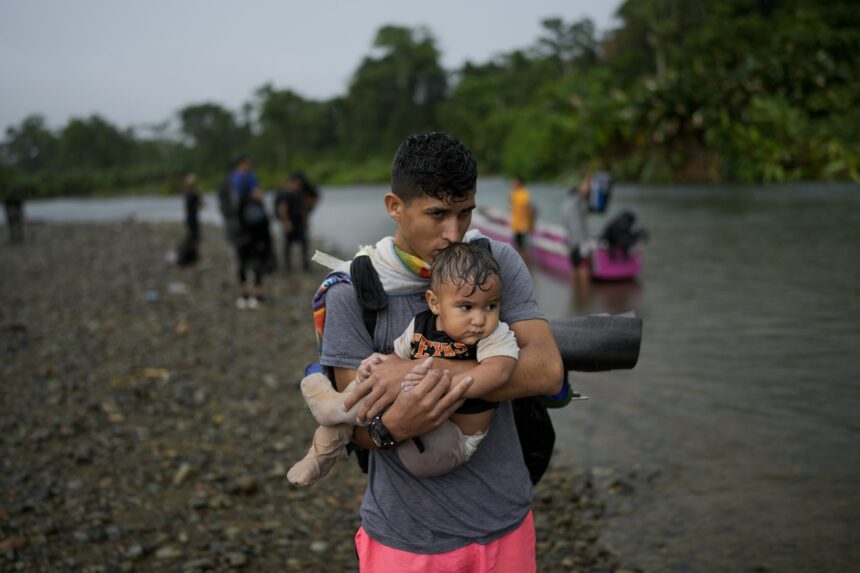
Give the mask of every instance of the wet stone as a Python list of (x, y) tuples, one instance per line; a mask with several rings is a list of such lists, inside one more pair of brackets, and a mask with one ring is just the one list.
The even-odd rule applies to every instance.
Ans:
[(244, 553), (238, 552), (230, 552), (225, 554), (225, 563), (230, 567), (235, 569), (245, 567), (249, 562), (248, 557)]
[(86, 543), (90, 541), (90, 537), (87, 531), (81, 530), (76, 530), (73, 534), (74, 539), (81, 543)]
[(79, 447), (75, 450), (74, 457), (75, 462), (82, 465), (85, 464), (92, 464), (95, 456), (94, 449), (88, 445), (84, 445)]
[(155, 555), (158, 559), (171, 560), (180, 558), (183, 554), (182, 550), (176, 547), (172, 546), (166, 546), (158, 549)]
[(324, 541), (318, 540), (311, 543), (310, 548), (314, 553), (321, 554), (327, 551), (329, 544)]
[(182, 571), (186, 573), (192, 573), (211, 570), (215, 568), (215, 563), (211, 559), (205, 558), (200, 558), (196, 559), (192, 559), (182, 564)]
[(256, 493), (258, 489), (258, 480), (253, 476), (245, 475), (236, 479), (236, 480), (231, 486), (229, 490), (231, 494), (246, 495), (250, 495)]

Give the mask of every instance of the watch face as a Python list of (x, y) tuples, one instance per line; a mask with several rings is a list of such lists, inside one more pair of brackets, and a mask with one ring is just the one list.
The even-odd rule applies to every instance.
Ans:
[(375, 423), (371, 423), (369, 429), (370, 437), (377, 447), (381, 447), (382, 445), (381, 438), (378, 431)]

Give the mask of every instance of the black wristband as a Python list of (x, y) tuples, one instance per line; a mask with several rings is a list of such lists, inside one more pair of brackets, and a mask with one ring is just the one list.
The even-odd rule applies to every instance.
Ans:
[(394, 447), (396, 443), (382, 421), (382, 414), (380, 413), (368, 422), (368, 431), (371, 438), (375, 445), (381, 449), (390, 449)]

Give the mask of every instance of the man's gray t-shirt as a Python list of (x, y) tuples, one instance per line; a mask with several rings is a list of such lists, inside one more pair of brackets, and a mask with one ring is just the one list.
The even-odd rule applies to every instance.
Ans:
[[(516, 529), (528, 513), (532, 498), (532, 488), (517, 436), (510, 402), (505, 402), (497, 409), (486, 438), (469, 461), (448, 474), (429, 478), (416, 478), (405, 469), (394, 450), (375, 450), (370, 453), (368, 484), (361, 508), (362, 526), (372, 538), (389, 547), (415, 553), (432, 554), (446, 552), (474, 543), (488, 543)], [(405, 329), (414, 316), (427, 308), (423, 292), (404, 295), (389, 295), (389, 307), (378, 314), (373, 341), (368, 333), (352, 285), (341, 283), (330, 288), (326, 297), (326, 318), (320, 362), (326, 366), (356, 369), (361, 361), (375, 351), (392, 353), (394, 341)], [(502, 277), (501, 320), (512, 326), (519, 320), (546, 319), (538, 308), (530, 275), (520, 256), (507, 244), (491, 241), (491, 250), (500, 267)]]

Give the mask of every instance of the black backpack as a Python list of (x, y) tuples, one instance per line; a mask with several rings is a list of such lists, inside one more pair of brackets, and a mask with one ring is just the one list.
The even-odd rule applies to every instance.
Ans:
[(264, 207), (259, 201), (253, 200), (247, 200), (243, 202), (241, 211), (242, 223), (248, 227), (253, 227), (260, 226), (268, 220)]
[(608, 244), (610, 251), (620, 251), (625, 257), (629, 255), (630, 250), (639, 242), (647, 240), (648, 234), (644, 229), (635, 229), (636, 215), (632, 211), (625, 210), (612, 218), (606, 226), (601, 235), (601, 239), (605, 240)]
[[(548, 468), (555, 442), (555, 433), (546, 406), (533, 396), (512, 400), (512, 406), (515, 423), (524, 459), (533, 485), (537, 483)], [(358, 256), (351, 262), (350, 274), (355, 292), (362, 311), (364, 324), (373, 339), (378, 312), (387, 308), (388, 299), (378, 275), (368, 256)], [(359, 465), (365, 474), (368, 470), (369, 451), (350, 442), (348, 450), (356, 453)], [(473, 243), (490, 251), (489, 239), (479, 239)]]

